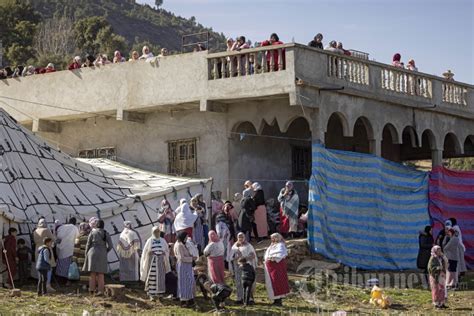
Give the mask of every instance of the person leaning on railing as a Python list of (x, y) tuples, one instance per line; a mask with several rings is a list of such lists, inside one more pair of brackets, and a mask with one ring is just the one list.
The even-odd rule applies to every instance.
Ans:
[[(271, 56), (272, 52), (273, 54), (273, 62), (274, 60), (273, 69), (274, 71), (278, 71), (279, 67), (279, 57), (278, 50), (273, 50), (273, 52), (269, 51), (268, 50), (266, 56), (267, 64), (267, 68), (270, 72)], [(276, 33), (272, 33), (269, 40), (266, 40), (261, 43), (261, 46), (281, 45), (284, 44), (281, 40), (280, 42), (278, 35)], [(285, 51), (286, 50), (282, 49), (282, 69), (285, 69)]]
[(323, 49), (323, 45), (322, 41), (323, 39), (323, 35), (320, 33), (318, 33), (314, 38), (313, 40), (308, 43), (308, 46), (315, 48)]

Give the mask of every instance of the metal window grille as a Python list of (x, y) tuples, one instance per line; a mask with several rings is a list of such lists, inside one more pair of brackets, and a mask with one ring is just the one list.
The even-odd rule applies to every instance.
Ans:
[(116, 161), (116, 148), (114, 147), (101, 147), (103, 148), (88, 149), (80, 150), (78, 156), (80, 158), (91, 158), (89, 159), (96, 158), (104, 158)]
[(197, 159), (196, 142), (196, 138), (188, 139), (172, 141), (168, 141), (169, 163), (168, 173), (178, 175), (193, 175), (197, 174)]
[(292, 177), (295, 179), (309, 179), (311, 174), (311, 147), (305, 147), (293, 146), (292, 149)]

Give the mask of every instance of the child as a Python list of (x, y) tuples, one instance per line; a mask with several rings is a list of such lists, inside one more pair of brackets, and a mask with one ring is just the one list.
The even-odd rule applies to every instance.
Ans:
[(255, 270), (253, 266), (247, 262), (246, 258), (241, 257), (238, 261), (240, 267), (242, 284), (244, 291), (244, 297), (243, 301), (245, 306), (249, 305), (250, 298), (253, 285), (255, 281), (256, 276), (255, 274)]
[(37, 290), (38, 292), (38, 296), (41, 296), (47, 294), (47, 279), (48, 273), (51, 269), (51, 265), (50, 262), (52, 254), (51, 250), (52, 242), (51, 238), (48, 237), (44, 239), (44, 245), (39, 248), (38, 253), (36, 264), (36, 268), (38, 272), (38, 286)]
[(30, 255), (32, 252), (30, 248), (26, 245), (26, 243), (24, 239), (20, 238), (17, 242), (17, 250), (18, 266), (19, 278), (20, 284), (24, 284), (27, 282), (29, 275), (30, 259)]
[[(16, 252), (17, 240), (16, 242), (17, 228), (10, 227), (8, 231), (8, 236), (5, 237), (3, 243), (4, 246), (2, 259), (4, 264), (7, 269), (8, 277), (8, 287), (12, 289), (13, 283), (12, 277), (13, 279), (16, 274)], [(9, 274), (8, 272), (9, 269)]]
[(209, 281), (208, 281), (204, 283), (204, 288), (211, 293), (213, 303), (216, 309), (216, 311), (221, 311), (225, 309), (224, 305), (223, 305), (226, 299), (231, 296), (232, 290), (229, 286), (228, 286), (224, 284), (213, 284)]

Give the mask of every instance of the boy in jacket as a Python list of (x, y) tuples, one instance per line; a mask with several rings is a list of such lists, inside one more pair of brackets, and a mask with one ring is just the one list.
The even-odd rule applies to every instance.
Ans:
[(244, 306), (250, 305), (249, 304), (252, 288), (255, 281), (256, 276), (254, 267), (250, 264), (247, 262), (246, 258), (241, 257), (238, 261), (239, 265), (240, 265), (241, 275), (242, 284), (244, 291)]
[(47, 294), (46, 286), (47, 282), (47, 277), (48, 273), (51, 269), (51, 265), (50, 262), (52, 254), (51, 250), (52, 242), (51, 238), (48, 237), (44, 239), (44, 245), (39, 248), (37, 256), (36, 264), (36, 268), (38, 272), (38, 285), (37, 289), (39, 297), (40, 296)]

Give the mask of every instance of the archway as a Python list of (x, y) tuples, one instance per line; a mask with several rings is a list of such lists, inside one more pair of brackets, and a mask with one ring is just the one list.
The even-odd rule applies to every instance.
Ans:
[(329, 117), (326, 129), (325, 138), (325, 146), (326, 148), (342, 150), (352, 150), (351, 141), (351, 137), (345, 137), (349, 133), (347, 120), (342, 113), (336, 112)]
[(382, 134), (381, 154), (383, 158), (397, 162), (400, 161), (400, 148), (398, 132), (392, 124), (388, 123), (384, 127)]
[(371, 153), (371, 144), (370, 144), (373, 139), (373, 131), (372, 126), (370, 122), (367, 118), (363, 117), (359, 117), (356, 121), (354, 125), (353, 140), (352, 145), (352, 151), (364, 153)]
[(419, 147), (418, 136), (416, 131), (413, 126), (406, 126), (402, 133), (402, 143), (400, 147), (400, 153), (401, 161), (412, 160), (419, 159), (417, 149)]
[(443, 158), (452, 158), (459, 157), (461, 154), (461, 146), (459, 141), (456, 135), (455, 134), (450, 132), (451, 133), (446, 134), (444, 141), (443, 156)]
[(474, 157), (474, 135), (470, 135), (468, 136), (467, 136), (464, 142), (464, 155), (470, 157)]
[(311, 151), (311, 134), (309, 122), (303, 117), (296, 117), (284, 125), (288, 127), (286, 132), (282, 132), (277, 120), (267, 121), (263, 119), (257, 128), (250, 122), (241, 122), (234, 127), (229, 146), (229, 195), (242, 191), (243, 183), (247, 179), (261, 184), (265, 194), (266, 199), (277, 197), (279, 190), (283, 187), (286, 180), (294, 180), (296, 189), (302, 202), (307, 198), (308, 187), (306, 181), (310, 178), (312, 160)]

